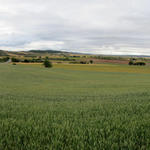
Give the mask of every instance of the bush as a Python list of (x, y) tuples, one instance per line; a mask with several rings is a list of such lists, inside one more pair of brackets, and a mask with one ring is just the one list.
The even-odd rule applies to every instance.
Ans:
[(16, 58), (11, 58), (12, 62), (20, 62), (20, 60)]
[(129, 65), (136, 65), (145, 66), (147, 64), (144, 62), (135, 62), (132, 60), (130, 60), (129, 63)]
[(80, 61), (80, 64), (87, 64), (87, 62), (85, 61)]
[(46, 68), (51, 68), (52, 67), (52, 63), (50, 62), (46, 59), (43, 64)]
[(137, 62), (133, 64), (136, 65), (145, 66), (147, 64), (144, 62)]
[(134, 65), (134, 63), (131, 59), (129, 62), (129, 65)]
[(28, 59), (24, 59), (24, 61), (22, 62), (28, 63), (32, 61)]
[(93, 64), (93, 60), (90, 60), (90, 64)]
[(0, 58), (0, 62), (3, 62), (1, 63), (6, 62), (9, 60), (9, 57), (2, 57), (4, 58)]
[(44, 61), (41, 59), (32, 59), (31, 62), (36, 63), (34, 62), (38, 63), (42, 63)]
[(9, 57), (5, 57), (3, 58), (4, 62), (7, 62), (9, 59)]

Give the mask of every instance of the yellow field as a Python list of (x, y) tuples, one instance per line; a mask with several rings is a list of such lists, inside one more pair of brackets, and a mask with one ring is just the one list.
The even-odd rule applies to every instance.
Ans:
[[(135, 73), (148, 73), (149, 75), (150, 71), (150, 66), (134, 66), (122, 65), (106, 64), (83, 64), (85, 65), (81, 64), (54, 64), (52, 65), (56, 68), (59, 68), (73, 70), (84, 71), (88, 71), (105, 72), (118, 72)], [(42, 64), (43, 63), (18, 63), (16, 64), (23, 65), (35, 65), (43, 67)]]
[(69, 69), (72, 70), (76, 70), (91, 71), (106, 72), (120, 72), (135, 73), (150, 73), (150, 67), (148, 66), (136, 66), (120, 65), (104, 64), (92, 64), (88, 65), (90, 64), (84, 65), (77, 64), (71, 65), (73, 64), (69, 65), (71, 64), (58, 64), (54, 65), (54, 67), (59, 68)]

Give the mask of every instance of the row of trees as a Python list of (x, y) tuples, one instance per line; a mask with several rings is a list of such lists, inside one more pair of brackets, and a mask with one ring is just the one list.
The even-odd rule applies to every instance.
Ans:
[(145, 66), (147, 64), (144, 62), (136, 62), (132, 60), (130, 60), (129, 63), (129, 65), (136, 65)]
[(84, 61), (78, 61), (70, 62), (70, 64), (93, 64), (95, 62), (93, 60), (87, 61), (82, 60)]
[[(46, 58), (43, 62), (44, 67), (48, 68), (52, 68), (53, 66), (51, 62), (47, 59)], [(16, 65), (16, 62), (20, 62), (18, 60), (14, 59), (13, 60), (13, 65)]]
[[(46, 60), (44, 59), (49, 60), (49, 58), (47, 57), (43, 58), (39, 58), (35, 59), (37, 58), (29, 59), (22, 59), (24, 60), (17, 58), (13, 57), (12, 59), (11, 57), (12, 62), (16, 63), (17, 62), (32, 63), (42, 63)], [(59, 60), (64, 61), (68, 60), (71, 61), (69, 60), (73, 61), (70, 63), (77, 64), (92, 64), (95, 62), (93, 60), (85, 61), (87, 60), (75, 61), (74, 59), (70, 59), (62, 58), (64, 59), (60, 58), (51, 58), (51, 60)]]
[(35, 62), (41, 63), (45, 61), (42, 59), (36, 58), (38, 59), (26, 59), (22, 60), (18, 58), (13, 58), (15, 57), (11, 58), (12, 62), (19, 62), (32, 63), (37, 63)]
[(9, 57), (2, 57), (4, 58), (0, 58), (0, 62), (7, 62), (9, 59)]
[[(39, 58), (27, 59), (27, 58), (23, 60), (18, 58), (14, 58), (13, 56), (12, 61), (13, 62), (19, 62), (32, 63), (40, 63), (44, 62), (45, 59), (50, 59), (47, 57), (44, 59), (45, 58)], [(51, 60), (55, 60), (58, 61), (56, 60), (61, 61), (75, 61), (75, 59), (65, 58), (50, 58)]]

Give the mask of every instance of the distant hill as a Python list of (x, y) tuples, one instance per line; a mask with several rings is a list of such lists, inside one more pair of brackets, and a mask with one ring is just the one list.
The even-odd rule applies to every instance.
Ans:
[(22, 51), (10, 51), (0, 50), (0, 56), (10, 56), (14, 57), (19, 56), (31, 57), (34, 56), (32, 57), (37, 56), (42, 56), (54, 54), (54, 55), (57, 54), (55, 55), (64, 54), (68, 53), (68, 54), (70, 53), (61, 51), (53, 50), (36, 50)]
[(69, 53), (67, 52), (59, 51), (55, 50), (29, 50), (29, 52), (36, 53)]
[(0, 56), (8, 56), (8, 55), (7, 51), (0, 50)]
[(36, 50), (20, 51), (12, 51), (0, 50), (0, 56), (8, 56), (15, 57), (19, 56), (32, 57), (40, 56), (55, 55), (84, 55), (101, 56), (106, 58), (109, 57), (130, 57), (145, 58), (149, 58), (150, 56), (146, 55), (109, 55), (99, 54), (95, 54), (83, 53), (71, 52), (56, 50)]

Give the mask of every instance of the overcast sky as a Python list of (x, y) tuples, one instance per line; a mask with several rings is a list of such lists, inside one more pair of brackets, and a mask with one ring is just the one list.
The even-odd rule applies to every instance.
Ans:
[(150, 0), (0, 0), (0, 49), (7, 50), (13, 50), (45, 49), (64, 50), (79, 52), (84, 52), (102, 54), (135, 54), (150, 55)]

